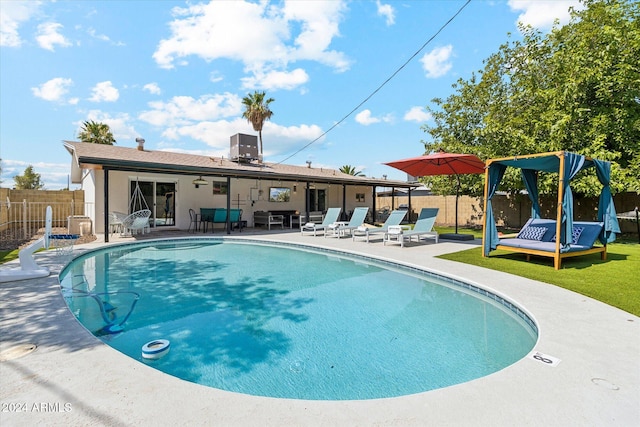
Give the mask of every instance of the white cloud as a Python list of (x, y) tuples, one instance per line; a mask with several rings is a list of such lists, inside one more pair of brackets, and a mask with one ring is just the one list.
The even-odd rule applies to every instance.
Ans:
[[(188, 138), (205, 143), (212, 149), (204, 153), (200, 151), (187, 151), (194, 153), (229, 157), (229, 138), (236, 133), (256, 134), (251, 125), (241, 117), (243, 109), (241, 98), (231, 93), (224, 94), (206, 95), (196, 99), (188, 96), (175, 97), (166, 102), (158, 101), (148, 103), (151, 109), (138, 115), (138, 119), (162, 129), (160, 134), (167, 140), (162, 143), (162, 149), (186, 152), (179, 146), (184, 138)], [(263, 127), (264, 151), (265, 156), (288, 152), (316, 138), (322, 134), (322, 129), (315, 125), (304, 125), (284, 127), (268, 120)]]
[(210, 73), (209, 79), (212, 83), (216, 83), (221, 81), (225, 78), (216, 71), (214, 71)]
[(378, 0), (376, 2), (378, 15), (386, 18), (386, 25), (389, 26), (393, 25), (395, 22), (395, 10), (391, 5), (387, 4), (383, 4)]
[(87, 31), (88, 34), (92, 37), (96, 39), (109, 42), (110, 40), (111, 39), (107, 36), (103, 34), (98, 34), (94, 28), (89, 28)]
[(302, 59), (323, 63), (339, 71), (345, 71), (351, 65), (344, 54), (330, 49), (331, 41), (339, 35), (339, 25), (345, 7), (343, 1), (315, 2), (286, 2), (281, 6), (271, 5), (267, 2), (247, 2), (233, 1), (191, 5), (186, 8), (173, 8), (175, 20), (170, 23), (171, 33), (169, 38), (161, 40), (153, 56), (160, 67), (169, 68), (187, 64), (186, 57), (195, 56), (209, 62), (221, 57), (242, 62), (253, 86), (264, 86), (274, 82), (261, 82), (262, 78), (273, 78), (279, 71), (296, 79), (286, 84), (288, 88), (298, 81), (307, 81), (300, 78), (300, 72), (287, 72), (288, 64)]
[(152, 94), (157, 95), (161, 94), (161, 90), (157, 83), (153, 82), (151, 83), (149, 83), (143, 86), (143, 90), (147, 91)]
[(88, 99), (93, 102), (113, 102), (117, 101), (119, 97), (119, 93), (118, 89), (113, 86), (111, 81), (107, 81), (96, 84), (92, 89), (92, 96)]
[(42, 3), (41, 1), (3, 1), (0, 10), (0, 46), (13, 47), (21, 47), (22, 41), (18, 30), (21, 24), (28, 21), (31, 17), (37, 13)]
[(242, 105), (241, 98), (234, 94), (229, 93), (210, 95), (204, 95), (197, 99), (187, 96), (181, 96), (173, 97), (169, 102), (157, 101), (148, 103), (151, 109), (140, 114), (139, 119), (156, 126), (165, 126), (190, 125), (197, 121), (215, 120), (227, 117), (241, 116), (242, 112)]
[(426, 78), (436, 78), (445, 75), (452, 67), (450, 60), (453, 49), (452, 45), (448, 45), (443, 47), (438, 47), (427, 53), (420, 60), (426, 73)]
[(52, 51), (54, 51), (56, 45), (63, 47), (71, 46), (71, 43), (59, 32), (63, 27), (63, 25), (55, 22), (46, 22), (48, 23), (38, 24), (37, 31), (36, 40), (41, 48)]
[(116, 42), (112, 41), (110, 37), (105, 34), (100, 34), (93, 28), (88, 28), (86, 31), (88, 35), (95, 39), (106, 42), (110, 43), (111, 45), (120, 46), (125, 46), (125, 43), (120, 41)]
[(56, 190), (66, 188), (69, 174), (69, 163), (29, 162), (19, 160), (2, 159), (2, 177), (3, 187), (12, 188), (15, 184), (14, 176), (18, 175), (22, 175), (28, 166), (32, 166), (35, 173), (40, 174), (41, 180), (47, 190)]
[(242, 85), (243, 89), (262, 89), (269, 90), (286, 89), (288, 90), (293, 89), (308, 82), (309, 78), (308, 74), (301, 68), (298, 68), (290, 72), (282, 71), (272, 71), (265, 73), (257, 72), (254, 76), (242, 78)]
[(380, 121), (380, 119), (373, 117), (372, 118), (371, 111), (367, 109), (362, 111), (355, 116), (355, 121), (360, 124), (367, 126), (376, 123)]
[[(200, 150), (196, 152), (188, 151), (194, 154), (201, 154), (229, 157), (230, 137), (237, 133), (255, 134), (250, 124), (245, 120), (239, 117), (232, 120), (204, 121), (182, 126), (169, 127), (162, 133), (163, 137), (173, 141), (179, 141), (186, 137), (203, 142), (213, 149), (205, 153)], [(323, 130), (315, 125), (305, 125), (285, 127), (271, 122), (266, 122), (263, 129), (264, 155), (266, 157), (289, 152), (296, 149), (321, 135)], [(178, 148), (173, 147), (167, 143), (163, 143), (163, 149), (186, 152)]]
[(49, 101), (53, 101), (62, 102), (64, 94), (68, 93), (68, 89), (73, 83), (72, 79), (67, 79), (59, 77), (50, 80), (42, 84), (38, 87), (31, 88), (32, 92), (36, 97)]
[(133, 144), (136, 137), (140, 136), (135, 130), (134, 126), (132, 124), (132, 119), (128, 113), (121, 113), (114, 115), (97, 110), (91, 110), (86, 113), (86, 118), (73, 124), (77, 125), (76, 135), (78, 134), (84, 121), (93, 121), (107, 124), (109, 127), (118, 145), (128, 146), (127, 141), (129, 141)]
[(423, 107), (417, 106), (413, 106), (410, 110), (406, 112), (403, 118), (406, 121), (412, 121), (422, 123), (428, 121), (432, 118), (431, 114), (426, 111)]
[(568, 23), (570, 19), (569, 8), (573, 7), (577, 10), (584, 9), (584, 5), (576, 0), (555, 0), (551, 1), (547, 0), (543, 1), (539, 0), (509, 0), (508, 5), (513, 12), (523, 11), (518, 17), (517, 22), (526, 25), (542, 30), (551, 28), (556, 18), (561, 25)]
[[(263, 129), (263, 138), (264, 146), (263, 148), (265, 157), (280, 154), (288, 153), (299, 148), (322, 135), (323, 131), (318, 125), (308, 125), (304, 124), (297, 126), (282, 126), (272, 122), (266, 122)], [(319, 142), (324, 139), (323, 137)]]
[(367, 109), (362, 111), (355, 116), (355, 121), (360, 124), (366, 126), (376, 123), (383, 122), (389, 123), (393, 121), (393, 116), (390, 114), (385, 115), (380, 117), (376, 117), (372, 116), (372, 114), (370, 110)]

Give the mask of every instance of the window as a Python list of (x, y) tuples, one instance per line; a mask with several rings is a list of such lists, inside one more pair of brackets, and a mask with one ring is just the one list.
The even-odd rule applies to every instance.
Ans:
[(359, 202), (365, 202), (365, 194), (363, 193), (356, 193), (356, 201)]

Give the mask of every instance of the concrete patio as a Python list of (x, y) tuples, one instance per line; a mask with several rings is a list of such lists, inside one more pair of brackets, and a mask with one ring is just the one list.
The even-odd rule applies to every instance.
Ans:
[[(53, 274), (46, 278), (0, 284), (0, 426), (85, 426), (89, 425), (122, 426), (166, 425), (265, 426), (539, 426), (640, 426), (640, 318), (589, 298), (551, 285), (506, 274), (434, 258), (438, 255), (466, 249), (480, 241), (428, 243), (384, 246), (380, 240), (369, 243), (344, 239), (303, 236), (294, 230), (266, 231), (247, 229), (228, 236), (218, 231), (212, 236), (302, 243), (389, 259), (456, 277), (506, 296), (530, 313), (540, 328), (539, 340), (533, 350), (558, 362), (552, 365), (530, 356), (496, 373), (467, 383), (404, 397), (358, 401), (312, 401), (266, 398), (222, 391), (177, 379), (130, 358), (104, 344), (81, 326), (69, 311), (61, 295), (57, 277), (60, 267), (53, 251), (38, 253), (35, 260), (52, 268)], [(195, 235), (177, 231), (147, 234), (137, 239), (162, 238)], [(105, 245), (101, 236), (95, 243), (75, 247), (75, 254)], [(110, 244), (136, 240), (112, 235)]]

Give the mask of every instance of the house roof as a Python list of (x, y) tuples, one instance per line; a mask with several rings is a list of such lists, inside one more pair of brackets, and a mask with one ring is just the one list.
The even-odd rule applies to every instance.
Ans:
[(237, 162), (222, 158), (165, 151), (143, 150), (127, 147), (71, 141), (63, 141), (65, 147), (73, 157), (73, 166), (82, 169), (101, 169), (142, 172), (150, 172), (189, 175), (273, 179), (296, 181), (310, 181), (316, 183), (327, 183), (392, 187), (416, 187), (420, 184), (350, 175), (334, 169), (298, 166), (274, 163), (251, 163)]

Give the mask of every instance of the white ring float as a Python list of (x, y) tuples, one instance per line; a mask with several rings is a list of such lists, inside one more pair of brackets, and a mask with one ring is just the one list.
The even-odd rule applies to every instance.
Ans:
[(146, 359), (158, 359), (162, 357), (168, 353), (170, 348), (170, 341), (163, 339), (155, 340), (146, 343), (142, 348), (142, 357)]

